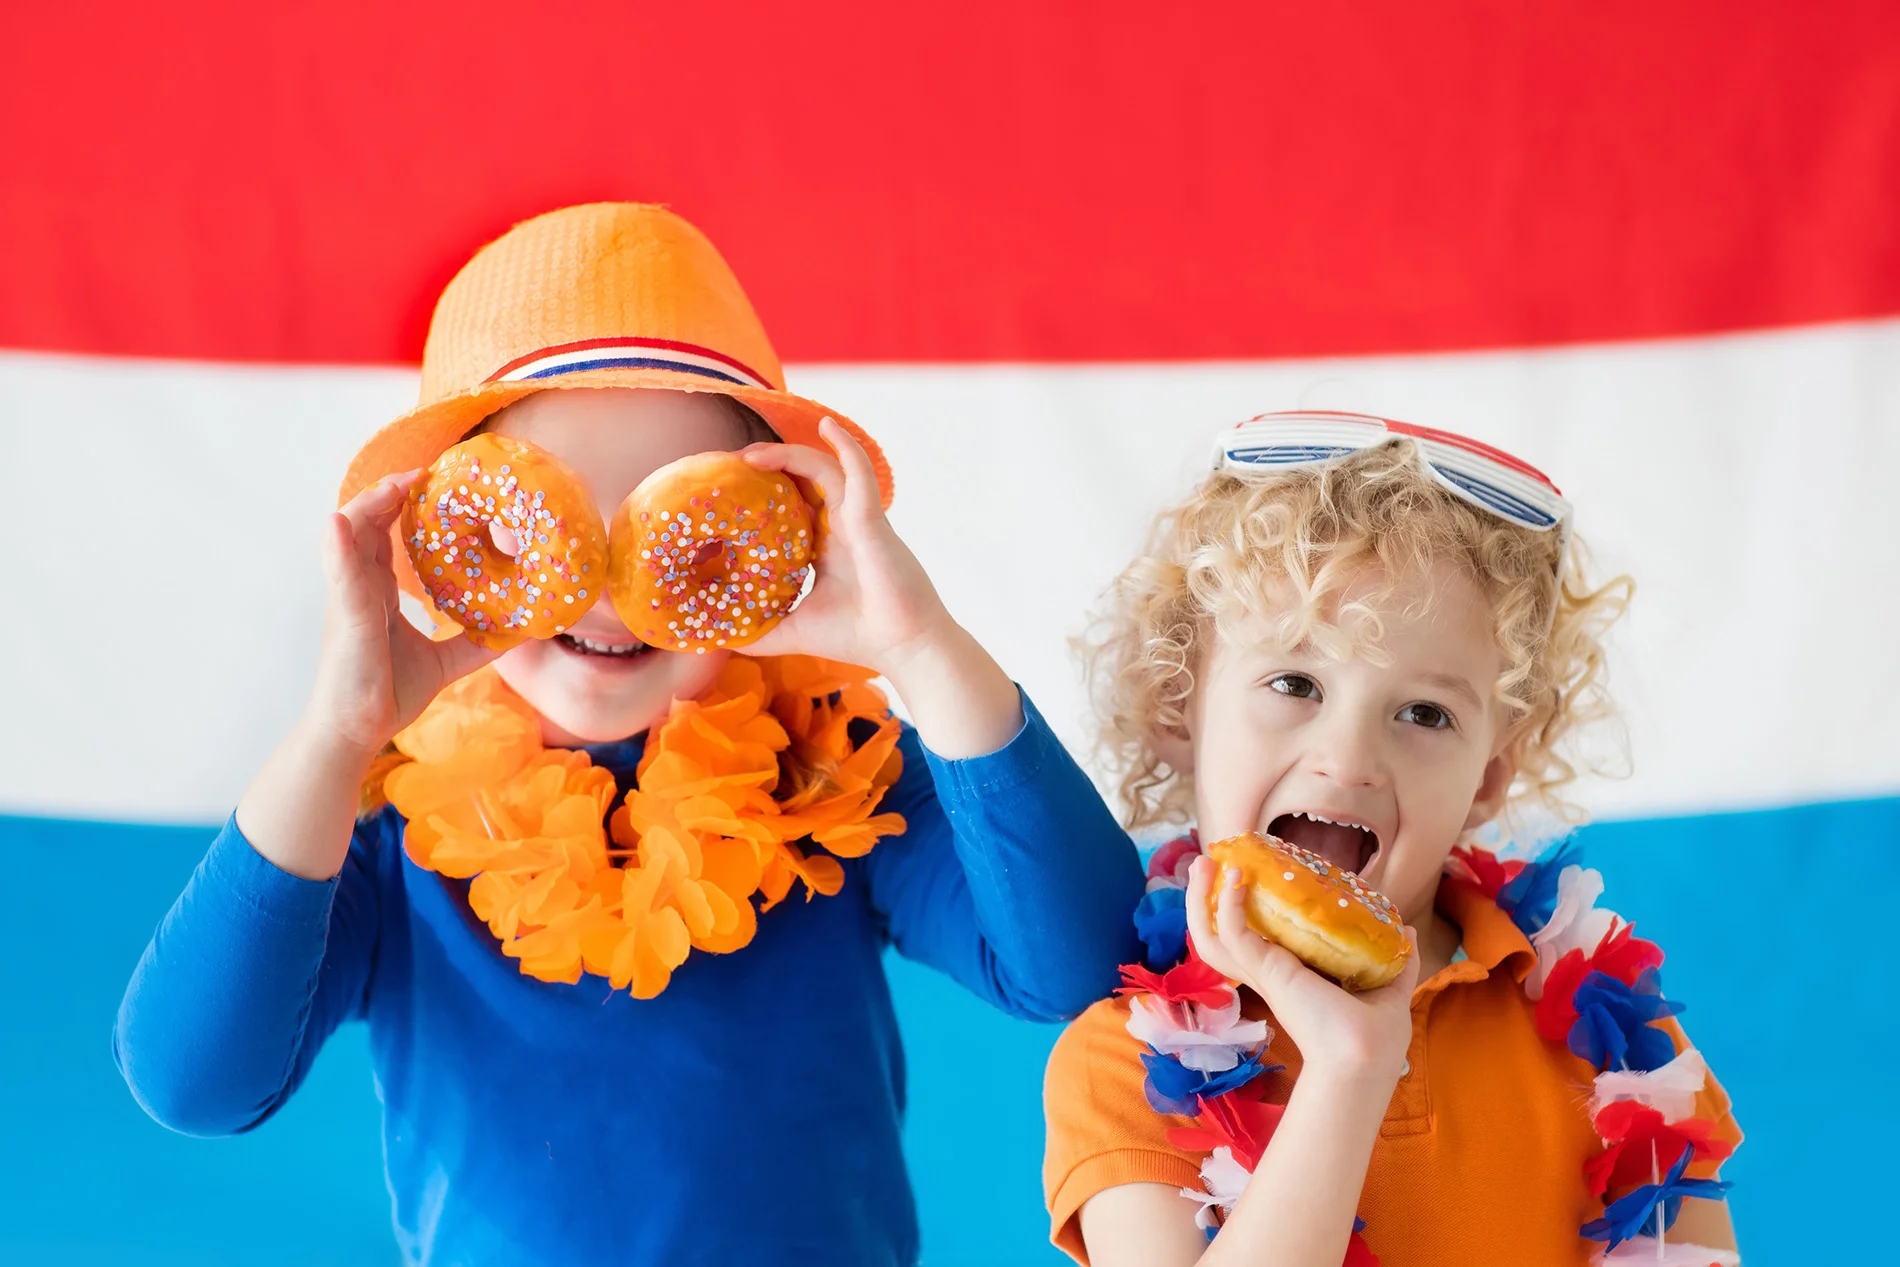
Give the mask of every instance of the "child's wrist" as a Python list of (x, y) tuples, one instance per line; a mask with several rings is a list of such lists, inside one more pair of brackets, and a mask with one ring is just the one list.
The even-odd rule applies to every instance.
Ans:
[(1391, 1058), (1368, 1053), (1307, 1063), (1303, 1066), (1297, 1085), (1310, 1087), (1313, 1092), (1327, 1097), (1358, 1101), (1373, 1097), (1383, 1106), (1406, 1071), (1406, 1063), (1402, 1054)]
[(339, 720), (335, 710), (313, 700), (293, 729), (291, 738), (312, 765), (329, 770), (346, 771), (359, 768), (364, 775), (388, 742), (388, 737), (368, 734)]
[(1023, 709), (1016, 686), (969, 632), (948, 621), (947, 627), (914, 641), (900, 654), (875, 667), (886, 677), (904, 703), (924, 745), (942, 759), (959, 760), (987, 755), (1004, 747), (1023, 727)]
[(980, 649), (974, 638), (951, 617), (947, 609), (940, 606), (919, 632), (880, 653), (869, 666), (891, 681), (902, 696), (906, 678), (913, 682), (926, 675), (940, 674), (968, 656), (972, 648)]

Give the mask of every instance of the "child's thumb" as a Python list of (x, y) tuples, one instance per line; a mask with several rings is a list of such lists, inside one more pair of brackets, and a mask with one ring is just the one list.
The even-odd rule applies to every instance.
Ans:
[(465, 635), (430, 644), (436, 649), (445, 685), (460, 679), (498, 658), (502, 651), (491, 647), (478, 646)]

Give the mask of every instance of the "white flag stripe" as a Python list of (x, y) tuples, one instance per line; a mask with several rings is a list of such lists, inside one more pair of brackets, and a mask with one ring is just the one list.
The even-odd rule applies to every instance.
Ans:
[[(1635, 612), (1617, 640), (1612, 679), (1628, 716), (1634, 777), (1585, 785), (1581, 798), (1600, 815), (1734, 808), (1900, 790), (1900, 662), (1891, 654), (1900, 602), (1900, 320), (1719, 337), (1525, 351), (1282, 362), (1059, 366), (794, 366), (791, 386), (862, 421), (886, 446), (898, 483), (895, 519), (953, 606), (1080, 750), (1083, 702), (1064, 640), (1140, 540), (1152, 514), (1203, 474), (1214, 429), (1272, 408), (1356, 409), (1465, 433), (1524, 457), (1563, 487), (1603, 568), (1630, 571), (1639, 582)], [(387, 369), (253, 367), (0, 353), (0, 423), (13, 480), (10, 619), (0, 631), (0, 810), (151, 820), (219, 818), (302, 704), (317, 644), (322, 593), (313, 542), (346, 461), (362, 438), (414, 401), (415, 375)]]

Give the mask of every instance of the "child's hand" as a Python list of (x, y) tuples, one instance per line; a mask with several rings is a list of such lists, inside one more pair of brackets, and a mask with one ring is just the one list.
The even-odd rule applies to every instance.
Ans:
[(820, 547), (815, 586), (793, 613), (748, 650), (757, 655), (807, 654), (872, 668), (887, 677), (903, 699), (925, 743), (940, 756), (951, 759), (987, 754), (1005, 745), (1024, 724), (1015, 684), (948, 612), (918, 560), (893, 530), (881, 507), (875, 471), (866, 452), (844, 428), (827, 418), (819, 430), (837, 457), (806, 446), (775, 444), (749, 446), (742, 455), (756, 468), (781, 471), (816, 486), (826, 505), (828, 534)]
[(885, 671), (912, 647), (945, 634), (954, 624), (921, 565), (892, 528), (880, 504), (879, 486), (869, 456), (847, 431), (829, 418), (819, 428), (837, 456), (803, 445), (759, 444), (744, 449), (743, 458), (756, 468), (783, 472), (816, 486), (824, 500), (828, 531), (821, 545), (814, 588), (790, 616), (751, 648), (759, 655), (810, 654)]
[(465, 636), (434, 642), (401, 616), (392, 558), (391, 528), (411, 487), (422, 474), (419, 470), (385, 478), (360, 493), (330, 517), (321, 551), (329, 588), (317, 680), (305, 720), (329, 738), (369, 757), (381, 749), (398, 730), (412, 722), (446, 685), (495, 658), (500, 653), (475, 646)]
[(1217, 933), (1209, 918), (1207, 897), (1215, 880), (1215, 863), (1203, 855), (1192, 862), (1186, 904), (1191, 937), (1201, 959), (1230, 979), (1251, 987), (1267, 1002), (1275, 1020), (1299, 1048), (1307, 1071), (1390, 1091), (1402, 1074), (1412, 1035), (1410, 1000), (1420, 970), (1414, 932), (1406, 930), (1414, 948), (1398, 978), (1382, 988), (1352, 994), (1311, 969), (1288, 950), (1259, 936), (1247, 925), (1238, 873), (1230, 869), (1219, 892)]

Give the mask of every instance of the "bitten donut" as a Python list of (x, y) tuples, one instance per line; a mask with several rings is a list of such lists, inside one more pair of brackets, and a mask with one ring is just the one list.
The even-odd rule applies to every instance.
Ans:
[[(1248, 923), (1259, 934), (1287, 948), (1309, 966), (1332, 977), (1348, 990), (1371, 990), (1396, 979), (1411, 951), (1400, 915), (1389, 899), (1361, 883), (1358, 876), (1307, 850), (1272, 837), (1250, 832), (1214, 843), (1205, 850), (1222, 875), (1230, 868), (1240, 871)], [(1217, 905), (1219, 884), (1210, 893), (1210, 914)]]
[(483, 433), (450, 448), (431, 466), (406, 503), (402, 518), (402, 538), (422, 585), (439, 612), (462, 627), (477, 645), (501, 648), (562, 633), (598, 600), (606, 586), (607, 536), (592, 495), (572, 470), (540, 447), (506, 437)]
[(745, 647), (769, 631), (793, 608), (810, 580), (817, 548), (816, 517), (789, 476), (752, 467), (735, 453), (717, 452), (686, 457), (654, 472), (634, 490), (615, 513), (610, 530), (609, 596), (626, 628), (649, 645), (673, 652)]

